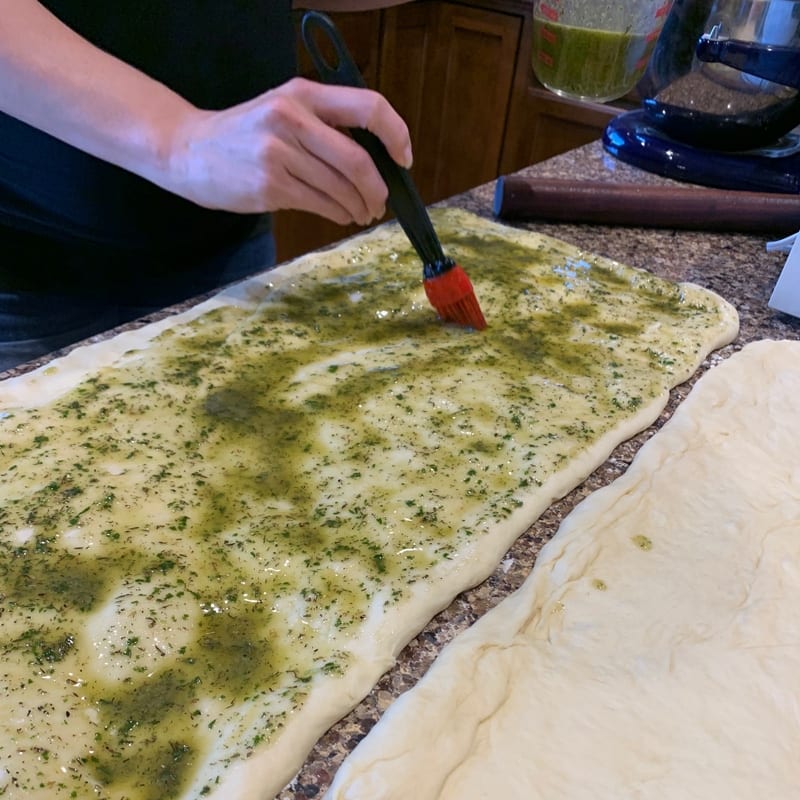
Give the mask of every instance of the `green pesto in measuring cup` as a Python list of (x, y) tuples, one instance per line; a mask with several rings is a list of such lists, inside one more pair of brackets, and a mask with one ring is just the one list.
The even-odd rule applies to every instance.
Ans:
[(653, 45), (644, 35), (567, 26), (553, 21), (534, 26), (533, 45), (533, 67), (537, 77), (546, 87), (558, 93), (578, 98), (593, 99), (601, 102), (621, 97), (633, 88), (646, 69), (648, 47)]

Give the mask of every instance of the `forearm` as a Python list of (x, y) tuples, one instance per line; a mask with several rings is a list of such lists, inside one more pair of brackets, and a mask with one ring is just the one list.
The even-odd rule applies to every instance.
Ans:
[(113, 163), (162, 185), (166, 182), (172, 135), (185, 117), (197, 112), (189, 103), (163, 85), (94, 46), (67, 27), (35, 0), (4, 0), (0, 21), (0, 110), (100, 158)]

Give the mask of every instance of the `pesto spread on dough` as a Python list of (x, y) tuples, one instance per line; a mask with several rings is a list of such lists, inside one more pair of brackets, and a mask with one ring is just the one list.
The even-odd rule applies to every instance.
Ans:
[(447, 249), (468, 271), (490, 327), (481, 334), (438, 322), (421, 292), (421, 265), (399, 236), (386, 244), (355, 243), (345, 266), (320, 267), (275, 284), (255, 312), (227, 306), (167, 330), (142, 350), (88, 376), (73, 389), (39, 406), (3, 409), (0, 421), (0, 634), (3, 720), (0, 724), (0, 791), (18, 797), (155, 799), (212, 796), (227, 766), (270, 744), (321, 681), (339, 681), (351, 666), (358, 632), (457, 563), (472, 540), (487, 536), (560, 468), (683, 377), (721, 325), (718, 300), (533, 234), (529, 244), (473, 233), (444, 214), (437, 220)]

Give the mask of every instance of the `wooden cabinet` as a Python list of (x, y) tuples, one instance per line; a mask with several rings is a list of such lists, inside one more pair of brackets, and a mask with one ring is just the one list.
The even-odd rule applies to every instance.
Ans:
[(428, 2), (395, 7), (386, 12), (380, 62), (379, 87), (408, 122), (415, 150), (415, 161), (412, 174), (423, 198), (429, 203), (453, 195), (494, 178), (499, 167), (522, 24), (521, 17), (448, 2)]
[[(531, 0), (420, 0), (381, 10), (332, 15), (369, 86), (382, 92), (409, 124), (415, 156), (412, 174), (424, 201), (430, 204), (600, 137), (606, 124), (620, 108), (574, 102), (557, 97), (537, 84), (531, 68)], [(352, 235), (359, 230), (356, 226), (341, 227), (313, 215), (296, 212), (278, 212), (275, 216), (276, 242), (280, 261)], [(300, 45), (300, 73), (315, 78), (314, 70)]]
[(620, 112), (620, 108), (606, 105), (576, 101), (559, 97), (544, 88), (533, 85), (527, 88), (526, 97), (513, 111), (509, 121), (509, 133), (501, 163), (500, 174), (510, 173), (526, 165), (538, 162), (588, 143), (599, 138), (608, 122)]

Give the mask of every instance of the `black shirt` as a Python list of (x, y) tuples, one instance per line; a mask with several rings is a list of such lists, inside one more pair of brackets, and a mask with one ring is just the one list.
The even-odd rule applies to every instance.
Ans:
[[(108, 248), (108, 253), (132, 251), (138, 254), (131, 262), (131, 269), (178, 255), (189, 263), (193, 253), (204, 256), (244, 236), (255, 223), (255, 217), (202, 208), (117, 167), (100, 160), (0, 112), (0, 230), (23, 232), (28, 241), (45, 240), (70, 246)], [(44, 6), (89, 41), (159, 80), (199, 107), (216, 110), (245, 101), (291, 78), (296, 72), (291, 0), (57, 0), (42, 0)], [(7, 251), (2, 273), (14, 268)], [(124, 264), (116, 264), (116, 271), (125, 270)]]

